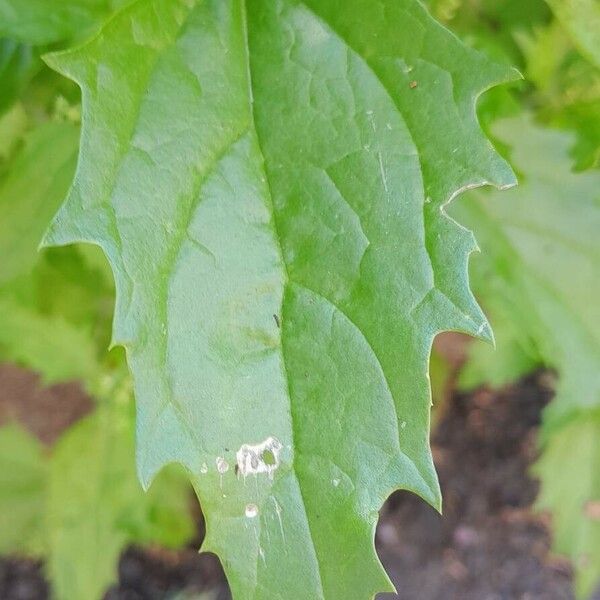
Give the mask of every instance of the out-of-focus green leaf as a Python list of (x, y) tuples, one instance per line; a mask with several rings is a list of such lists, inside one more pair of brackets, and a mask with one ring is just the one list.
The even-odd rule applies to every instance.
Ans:
[[(78, 127), (65, 122), (48, 122), (37, 127), (27, 134), (19, 151), (10, 159), (0, 175), (0, 208), (3, 217), (0, 223), (0, 315), (0, 359), (16, 362), (40, 372), (46, 382), (75, 378), (89, 382), (99, 368), (98, 353), (104, 354), (109, 341), (113, 299), (112, 278), (105, 260), (96, 258), (102, 251), (92, 247), (47, 250), (41, 254), (36, 250), (42, 234), (58, 205), (67, 193), (74, 170), (78, 145)], [(27, 121), (22, 109), (16, 109), (15, 123), (12, 127), (13, 147)]]
[(534, 34), (516, 36), (525, 58), (527, 79), (536, 85), (529, 102), (537, 108), (537, 117), (545, 122), (565, 128), (571, 129), (577, 133), (577, 140), (573, 149), (576, 166), (580, 170), (600, 165), (600, 70), (577, 53), (565, 32), (556, 22), (546, 28), (537, 30)]
[(126, 4), (128, 0), (0, 0), (0, 36), (9, 38), (33, 45), (45, 45), (81, 37), (94, 30), (114, 9)]
[(0, 553), (12, 553), (17, 552), (39, 554), (44, 545), (43, 526), (43, 514), (47, 474), (46, 463), (41, 444), (31, 435), (16, 425), (9, 424), (0, 427)]
[(14, 300), (4, 297), (0, 293), (0, 358), (4, 361), (9, 361), (24, 365), (40, 373), (46, 384), (54, 382), (75, 379), (89, 380), (97, 373), (98, 365), (95, 346), (88, 333), (57, 316), (47, 316), (23, 306)]
[(462, 34), (476, 36), (482, 34), (491, 37), (509, 36), (513, 32), (517, 30), (530, 30), (541, 25), (546, 24), (551, 16), (551, 12), (544, 0), (425, 0), (426, 4), (434, 16)]
[(82, 85), (84, 99), (81, 159), (75, 183), (45, 242), (58, 245), (84, 240), (100, 244), (111, 260), (118, 286), (114, 339), (125, 346), (138, 389), (139, 470), (145, 486), (166, 462), (178, 461), (190, 470), (207, 518), (207, 548), (220, 554), (236, 598), (366, 598), (390, 586), (373, 549), (374, 524), (383, 499), (397, 486), (413, 490), (438, 507), (439, 491), (428, 444), (430, 394), (427, 370), (432, 339), (439, 330), (455, 329), (489, 337), (488, 325), (468, 289), (466, 263), (474, 244), (471, 234), (446, 217), (442, 209), (461, 189), (490, 182), (503, 187), (514, 182), (512, 171), (493, 150), (477, 124), (474, 105), (481, 91), (515, 74), (465, 46), (434, 22), (416, 0), (386, 0), (375, 6), (370, 0), (286, 2), (279, 0), (140, 0), (116, 16), (89, 44), (47, 60)]
[(571, 152), (575, 162), (575, 166), (579, 171), (600, 166), (600, 95), (598, 99), (587, 102), (576, 102), (571, 105), (565, 106), (559, 111), (554, 111), (550, 116), (550, 122), (555, 125), (576, 131), (577, 137)]
[(458, 10), (462, 8), (465, 0), (427, 0), (425, 3), (433, 16), (441, 22), (448, 23), (454, 19)]
[(568, 63), (572, 58), (572, 44), (563, 29), (557, 23), (553, 23), (546, 28), (538, 28), (533, 32), (515, 32), (515, 37), (524, 56), (528, 81), (534, 84), (537, 89), (549, 94), (553, 93), (562, 98), (565, 79), (563, 67), (567, 67)]
[(598, 524), (590, 522), (583, 510), (584, 499), (597, 500), (600, 466), (598, 417), (600, 406), (600, 284), (598, 269), (600, 262), (600, 172), (571, 173), (568, 151), (572, 136), (557, 131), (538, 128), (526, 117), (499, 123), (497, 133), (512, 149), (512, 158), (520, 173), (520, 187), (501, 196), (475, 192), (453, 212), (475, 231), (483, 253), (472, 260), (472, 281), (477, 294), (488, 310), (496, 332), (500, 358), (488, 371), (484, 368), (490, 362), (489, 351), (476, 343), (472, 347), (473, 364), (468, 374), (470, 384), (484, 381), (505, 382), (539, 361), (557, 370), (560, 377), (556, 397), (545, 411), (542, 436), (544, 451), (538, 471), (542, 479), (542, 504), (552, 509), (557, 530), (556, 549), (569, 555), (573, 559), (577, 575), (577, 586), (581, 593), (589, 593), (600, 575)]
[(530, 30), (548, 22), (551, 15), (543, 0), (465, 0), (464, 12), (475, 14), (477, 18), (484, 22), (497, 31), (497, 35), (506, 35), (516, 31)]
[(546, 0), (561, 23), (569, 33), (574, 43), (583, 55), (600, 68), (600, 3), (596, 0)]
[(576, 590), (578, 598), (588, 598), (595, 590), (600, 578), (600, 410), (584, 412), (575, 418), (547, 441), (541, 458), (535, 468), (535, 474), (543, 481), (538, 506), (551, 512), (554, 547), (557, 552), (569, 556), (573, 561), (577, 573)]
[(438, 402), (443, 402), (446, 396), (449, 392), (449, 384), (453, 373), (451, 367), (447, 361), (436, 352), (432, 352), (430, 359), (429, 370), (429, 376), (431, 381), (432, 399), (433, 403)]
[(91, 334), (103, 356), (110, 341), (110, 330), (113, 312), (114, 294), (112, 275), (100, 248), (79, 246), (75, 247), (47, 250), (42, 252), (33, 272), (11, 287), (13, 293), (23, 305), (31, 307), (44, 315), (62, 318), (81, 329)]
[(76, 424), (58, 442), (51, 458), (47, 504), (48, 571), (57, 600), (93, 600), (101, 598), (105, 590), (116, 579), (118, 558), (125, 545), (132, 542), (156, 542), (170, 546), (179, 546), (192, 536), (194, 529), (188, 504), (191, 491), (187, 478), (173, 471), (162, 474), (146, 494), (140, 487), (136, 475), (134, 441), (134, 411), (129, 389), (127, 385), (108, 391), (108, 397), (100, 402), (95, 413)]
[(50, 122), (36, 128), (26, 137), (24, 147), (13, 159), (0, 182), (0, 256), (0, 286), (31, 269), (36, 262), (39, 241), (51, 218), (64, 196), (74, 173), (78, 148), (78, 128), (67, 123)]
[(23, 137), (28, 125), (28, 118), (23, 106), (19, 103), (15, 103), (10, 110), (0, 116), (0, 181), (2, 181), (6, 169), (10, 164), (10, 159), (22, 141)]
[(0, 38), (0, 116), (14, 103), (21, 93), (30, 79), (40, 67), (42, 63), (35, 55), (31, 47), (11, 40)]
[[(102, 349), (106, 345), (111, 312), (110, 306), (106, 306), (103, 315), (96, 312), (109, 285), (84, 265), (75, 248), (64, 252), (48, 252), (42, 257), (37, 250), (39, 240), (53, 213), (66, 193), (74, 170), (78, 145), (78, 128), (70, 124), (50, 122), (39, 126), (26, 136), (23, 147), (10, 161), (0, 179), (0, 257), (0, 359), (16, 362), (40, 372), (46, 382), (78, 378), (89, 381), (98, 370), (97, 352), (94, 337), (100, 340)], [(94, 330), (94, 323), (105, 322), (105, 332)]]
[[(98, 260), (91, 264), (82, 254), (83, 248), (73, 248), (45, 251), (30, 272), (0, 288), (0, 304), (3, 310), (0, 321), (4, 325), (0, 335), (0, 360), (9, 360), (39, 372), (46, 383), (62, 380), (79, 378), (87, 385), (97, 374), (101, 362), (115, 363), (112, 356), (105, 358), (106, 348), (110, 341), (110, 332), (114, 294), (111, 276)], [(94, 256), (102, 253), (96, 248), (89, 248)]]

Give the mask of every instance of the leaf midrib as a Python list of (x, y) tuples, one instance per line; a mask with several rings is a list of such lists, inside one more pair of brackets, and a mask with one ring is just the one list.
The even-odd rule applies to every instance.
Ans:
[(250, 56), (250, 51), (248, 29), (248, 21), (247, 0), (241, 0), (242, 6), (242, 23), (244, 40), (245, 61), (248, 89), (247, 95), (251, 125), (256, 137), (256, 141), (263, 161), (262, 166), (268, 191), (268, 199), (271, 210), (273, 231), (284, 275), (283, 286), (279, 311), (281, 322), (281, 353), (282, 375), (284, 379), (289, 405), (289, 416), (293, 457), (291, 467), (299, 489), (314, 556), (316, 562), (320, 596), (321, 600), (325, 600), (323, 585), (322, 569), (314, 540), (311, 524), (306, 508), (306, 501), (304, 497), (303, 487), (296, 471), (295, 463), (297, 431), (292, 409), (292, 396), (290, 386), (290, 381), (283, 344), (283, 337), (285, 329), (284, 314), (284, 307), (286, 295), (286, 290), (291, 280), (288, 266), (285, 260), (277, 220), (271, 184), (266, 167), (266, 161), (259, 134), (256, 124), (254, 105), (253, 80)]
[[(323, 299), (336, 311), (346, 318), (362, 336), (380, 367), (386, 386), (394, 403), (394, 410), (396, 410), (395, 399), (389, 380), (378, 354), (362, 330), (346, 312), (328, 297), (308, 287), (304, 283), (297, 281), (291, 276), (284, 254), (277, 222), (277, 215), (273, 198), (274, 196), (266, 166), (266, 159), (256, 121), (254, 106), (254, 97), (252, 68), (250, 57), (250, 47), (248, 29), (248, 19), (247, 0), (242, 0), (242, 13), (245, 55), (248, 89), (247, 95), (251, 127), (255, 134), (258, 148), (262, 158), (272, 217), (272, 226), (284, 273), (283, 291), (280, 312), (282, 317), (281, 338), (281, 355), (283, 376), (286, 384), (288, 399), (290, 406), (290, 420), (294, 457), (298, 454), (294, 440), (298, 437), (296, 425), (291, 408), (293, 401), (290, 386), (285, 354), (283, 347), (283, 336), (285, 331), (284, 316), (284, 308), (287, 288), (291, 285), (295, 285)], [(319, 15), (314, 12), (306, 3), (301, 1), (300, 4), (316, 19), (324, 24), (333, 34), (359, 58), (377, 80), (399, 114), (403, 114), (388, 88), (365, 58), (334, 28)], [(323, 589), (322, 569), (313, 537), (310, 520), (306, 511), (306, 504), (300, 479), (298, 475), (293, 460), (292, 467), (301, 496), (314, 553), (318, 568), (319, 583), (321, 591), (321, 598), (325, 600)], [(419, 149), (410, 131), (411, 140), (419, 154)], [(433, 267), (429, 250), (427, 249), (432, 273)], [(401, 435), (397, 430), (397, 439)], [(360, 217), (357, 213), (357, 217), (360, 223)]]

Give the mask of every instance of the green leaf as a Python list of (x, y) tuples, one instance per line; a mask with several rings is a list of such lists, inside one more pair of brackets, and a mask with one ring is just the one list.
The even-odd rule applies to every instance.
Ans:
[(600, 68), (600, 4), (595, 0), (546, 0), (557, 18), (569, 33), (573, 41), (583, 55)]
[[(570, 557), (573, 561), (577, 572), (576, 593), (579, 598), (588, 598), (594, 591), (600, 579), (600, 485), (600, 410), (579, 415), (549, 440), (535, 469), (536, 474), (543, 482), (538, 503), (539, 508), (551, 511), (553, 518), (553, 537), (555, 550)], [(566, 457), (568, 457), (569, 467), (565, 468)]]
[[(106, 357), (106, 347), (110, 339), (114, 293), (111, 274), (107, 272), (106, 260), (95, 246), (53, 249), (43, 252), (33, 268), (0, 288), (0, 360), (15, 362), (40, 373), (46, 384), (63, 380), (80, 379), (86, 385), (94, 381), (101, 370), (115, 363), (114, 356)], [(104, 263), (98, 261), (98, 254)]]
[(0, 39), (0, 115), (6, 111), (18, 97), (25, 87), (27, 83), (39, 68), (41, 62), (29, 46), (18, 43), (12, 40)]
[(10, 165), (10, 160), (20, 143), (27, 128), (28, 122), (28, 117), (22, 105), (17, 102), (5, 113), (0, 118), (0, 177), (2, 177), (7, 166)]
[(207, 518), (206, 548), (220, 555), (236, 598), (365, 598), (390, 587), (372, 546), (377, 512), (386, 496), (397, 487), (412, 490), (437, 507), (441, 500), (428, 442), (430, 395), (427, 364), (433, 338), (440, 330), (455, 329), (490, 338), (489, 327), (467, 286), (467, 259), (475, 244), (471, 234), (446, 217), (442, 207), (464, 188), (490, 183), (505, 187), (515, 182), (509, 166), (497, 156), (477, 125), (474, 102), (483, 90), (515, 74), (465, 46), (433, 21), (416, 0), (386, 0), (375, 7), (370, 0), (296, 2), (291, 0), (139, 0), (113, 18), (96, 38), (81, 48), (49, 57), (47, 62), (79, 83), (83, 91), (83, 130), (78, 171), (69, 197), (46, 236), (46, 245), (86, 241), (102, 246), (114, 270), (117, 288), (114, 342), (125, 346), (135, 380), (138, 405), (138, 469), (145, 487), (165, 464), (178, 461), (189, 470)]
[[(600, 314), (597, 299), (600, 295), (600, 285), (596, 274), (600, 258), (600, 173), (596, 171), (578, 174), (571, 173), (568, 151), (572, 136), (556, 131), (537, 127), (526, 117), (500, 122), (496, 129), (500, 138), (511, 146), (514, 163), (522, 174), (519, 188), (502, 195), (475, 193), (452, 213), (475, 230), (483, 252), (473, 260), (472, 279), (477, 295), (488, 310), (496, 332), (500, 359), (490, 370), (484, 371), (490, 351), (474, 343), (472, 354), (476, 367), (470, 367), (470, 384), (483, 381), (505, 382), (539, 362), (556, 369), (560, 376), (555, 398), (545, 411), (542, 435), (544, 453), (536, 470), (542, 478), (541, 504), (553, 510), (556, 528), (556, 549), (569, 555), (575, 562), (578, 589), (589, 591), (600, 575), (598, 559), (600, 553), (597, 524), (591, 525), (577, 503), (590, 493), (597, 494), (598, 450), (598, 410), (600, 406)], [(589, 555), (589, 564), (583, 558)]]
[(188, 540), (195, 531), (188, 507), (189, 483), (179, 474), (169, 470), (160, 476), (147, 494), (142, 491), (136, 477), (134, 454), (134, 419), (131, 397), (125, 388), (111, 390), (109, 399), (101, 402), (96, 412), (73, 426), (58, 442), (51, 459), (46, 513), (47, 517), (48, 569), (54, 593), (59, 600), (87, 600), (101, 598), (107, 587), (116, 579), (118, 558), (125, 545), (132, 542), (153, 542), (176, 547)]
[[(48, 123), (36, 128), (26, 136), (24, 146), (9, 162), (6, 173), (0, 180), (0, 205), (3, 217), (0, 227), (0, 253), (3, 258), (0, 269), (0, 359), (16, 362), (40, 372), (46, 383), (62, 380), (80, 378), (89, 381), (98, 371), (97, 353), (94, 336), (90, 334), (90, 321), (100, 321), (99, 315), (90, 316), (90, 294), (81, 298), (76, 292), (85, 288), (100, 295), (97, 273), (92, 283), (88, 274), (90, 270), (78, 265), (73, 278), (77, 280), (76, 285), (66, 282), (71, 264), (63, 259), (59, 265), (53, 252), (41, 257), (37, 252), (38, 241), (68, 189), (74, 171), (78, 145), (78, 128), (65, 123)], [(83, 306), (87, 319), (78, 319), (78, 300), (86, 300)], [(108, 338), (99, 334), (104, 347)], [(105, 327), (109, 327), (110, 312), (109, 308)], [(77, 254), (73, 248), (67, 252), (72, 256)]]
[(25, 145), (8, 166), (6, 175), (0, 181), (0, 210), (3, 216), (0, 222), (0, 286), (31, 269), (38, 258), (37, 251), (39, 240), (68, 189), (69, 183), (73, 176), (78, 148), (78, 128), (70, 124), (50, 122), (40, 126), (31, 132), (25, 140)]
[(90, 380), (97, 372), (98, 366), (95, 344), (88, 334), (60, 317), (41, 315), (38, 311), (22, 306), (19, 302), (0, 296), (0, 356), (2, 360), (18, 363), (41, 373), (46, 384), (61, 381), (76, 379)]
[(62, 0), (58, 2), (51, 0), (0, 0), (0, 37), (6, 37), (33, 45), (44, 45), (59, 42), (84, 35), (100, 23), (113, 9), (126, 3), (124, 0)]
[(92, 324), (101, 329), (109, 330), (100, 332), (99, 343), (104, 354), (109, 340), (114, 298), (112, 276), (104, 256), (97, 247), (80, 245), (76, 247), (54, 249), (41, 252), (33, 272), (19, 281), (20, 286), (13, 286), (19, 293), (19, 298), (26, 306), (30, 303), (45, 315), (57, 315), (84, 329), (89, 329)]
[(458, 11), (463, 8), (464, 0), (426, 0), (424, 3), (432, 15), (438, 20), (445, 23), (452, 21), (455, 18)]
[(574, 48), (568, 36), (558, 23), (553, 22), (549, 27), (537, 29), (531, 36), (521, 34), (516, 36), (523, 52), (526, 65), (526, 78), (537, 87), (530, 102), (538, 107), (538, 118), (549, 124), (573, 130), (577, 133), (577, 140), (573, 150), (577, 168), (584, 169), (600, 165), (600, 70), (581, 56)]
[(0, 553), (17, 552), (38, 554), (43, 546), (43, 511), (47, 472), (45, 459), (41, 445), (32, 435), (16, 425), (11, 424), (0, 427)]
[(546, 25), (552, 18), (552, 13), (544, 0), (427, 0), (427, 4), (435, 16), (445, 22), (468, 43), (477, 48), (482, 49), (501, 62), (509, 62), (520, 68), (522, 58), (515, 40), (515, 34), (534, 31)]

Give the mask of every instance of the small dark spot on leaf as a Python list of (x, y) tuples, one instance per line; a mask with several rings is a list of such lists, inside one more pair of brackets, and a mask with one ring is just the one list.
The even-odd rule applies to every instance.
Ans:
[(416, 88), (418, 84), (418, 83), (414, 80), (409, 83), (409, 87), (412, 89)]
[(280, 328), (280, 322), (279, 317), (275, 314), (273, 314), (273, 318), (275, 322), (277, 327)]

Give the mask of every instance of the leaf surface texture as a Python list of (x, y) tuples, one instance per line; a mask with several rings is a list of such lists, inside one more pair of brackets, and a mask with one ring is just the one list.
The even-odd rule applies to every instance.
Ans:
[(134, 377), (138, 409), (138, 469), (145, 486), (166, 463), (179, 462), (189, 470), (207, 519), (206, 550), (215, 551), (223, 561), (235, 598), (365, 599), (390, 586), (372, 547), (377, 511), (392, 489), (408, 488), (438, 507), (441, 501), (428, 443), (430, 393), (427, 369), (432, 338), (441, 330), (455, 329), (490, 338), (489, 326), (467, 286), (467, 259), (475, 244), (472, 235), (445, 215), (442, 207), (463, 189), (489, 183), (501, 187), (514, 184), (513, 173), (481, 133), (474, 113), (477, 96), (514, 73), (467, 48), (430, 18), (419, 2), (247, 0), (139, 0), (116, 15), (93, 40), (78, 49), (50, 56), (50, 65), (79, 83), (83, 92), (83, 129), (79, 165), (71, 193), (46, 236), (47, 245), (86, 241), (102, 246), (113, 268), (118, 289), (113, 342), (124, 345)]

